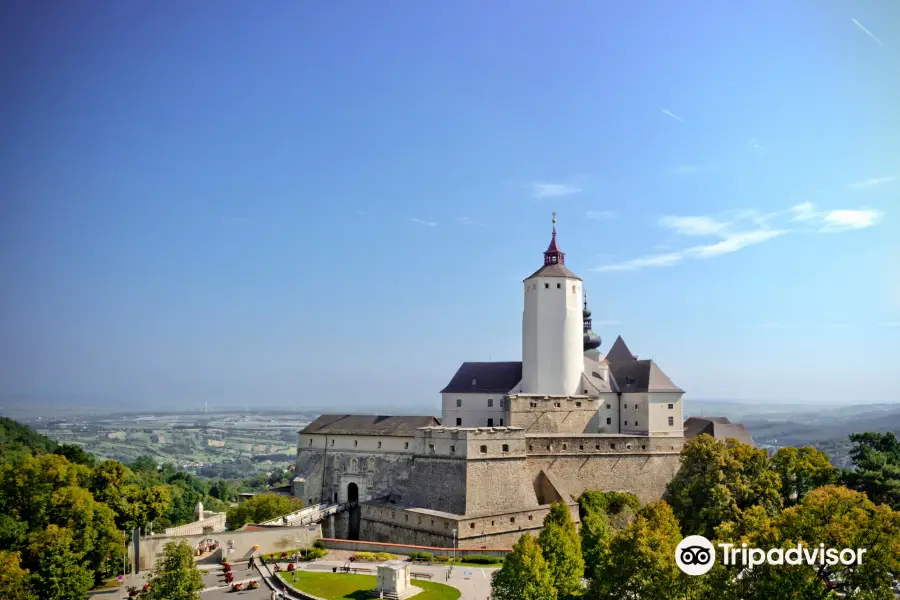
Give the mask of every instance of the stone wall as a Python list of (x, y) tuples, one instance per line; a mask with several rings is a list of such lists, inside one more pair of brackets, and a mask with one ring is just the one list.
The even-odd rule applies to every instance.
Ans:
[[(207, 539), (218, 541), (231, 561), (246, 560), (252, 555), (259, 555), (279, 551), (284, 551), (300, 547), (310, 547), (316, 539), (321, 537), (321, 528), (317, 526), (306, 526), (304, 527), (276, 527), (183, 536), (149, 536), (141, 539), (140, 560), (141, 571), (151, 569), (155, 564), (156, 557), (163, 549), (166, 543), (184, 540), (195, 548), (200, 542)], [(235, 545), (233, 551), (227, 551), (231, 542)], [(128, 550), (133, 559), (133, 546)], [(254, 545), (260, 546), (257, 550), (252, 549)]]
[(392, 495), (393, 499), (402, 504), (451, 513), (462, 514), (466, 512), (466, 470), (467, 460), (440, 456), (416, 456), (413, 460), (409, 479), (394, 488), (398, 493)]
[(529, 470), (526, 457), (522, 455), (517, 458), (495, 458), (487, 460), (468, 460), (466, 466), (465, 491), (465, 514), (475, 514), (479, 513), (533, 508), (539, 506), (533, 485), (534, 477)]
[(597, 397), (583, 396), (540, 396), (519, 394), (509, 396), (509, 426), (522, 428), (528, 433), (585, 433), (598, 431), (599, 425), (598, 410), (601, 402)]
[(536, 477), (543, 471), (551, 474), (563, 483), (573, 499), (586, 490), (623, 491), (635, 494), (642, 503), (652, 502), (661, 498), (668, 484), (680, 468), (680, 455), (676, 453), (639, 452), (629, 453), (610, 453), (606, 455), (586, 456), (582, 454), (531, 456), (527, 460), (531, 474)]
[(528, 457), (541, 456), (569, 456), (630, 455), (646, 453), (679, 454), (684, 443), (684, 437), (655, 437), (632, 435), (588, 434), (577, 436), (571, 436), (560, 434), (527, 434), (526, 439)]
[(455, 552), (457, 556), (474, 555), (505, 556), (511, 552), (511, 546), (492, 548), (459, 548), (455, 549), (451, 547), (403, 544), (397, 544), (391, 543), (321, 538), (327, 549), (357, 552), (387, 552), (400, 555), (407, 555), (413, 552), (429, 552), (436, 556), (451, 556)]

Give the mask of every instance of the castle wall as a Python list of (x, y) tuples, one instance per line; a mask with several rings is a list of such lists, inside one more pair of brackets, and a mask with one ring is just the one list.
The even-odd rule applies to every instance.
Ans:
[(602, 401), (596, 397), (586, 396), (553, 396), (549, 397), (518, 394), (509, 397), (509, 426), (522, 428), (528, 433), (593, 433), (598, 431), (600, 425), (598, 411)]
[(442, 423), (446, 426), (474, 427), (505, 426), (508, 420), (505, 393), (443, 393), (442, 398)]
[(394, 497), (398, 502), (451, 513), (462, 514), (466, 509), (466, 461), (463, 457), (437, 456), (416, 456), (413, 460), (409, 480), (406, 485), (397, 489), (402, 492)]

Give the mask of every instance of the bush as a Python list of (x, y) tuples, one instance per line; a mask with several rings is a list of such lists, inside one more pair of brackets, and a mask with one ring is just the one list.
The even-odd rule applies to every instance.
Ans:
[(359, 552), (355, 554), (356, 560), (368, 562), (372, 562), (376, 560), (375, 554), (368, 552)]
[(326, 546), (323, 540), (318, 540), (314, 542), (313, 547), (317, 549), (326, 549)]
[(434, 556), (434, 561), (442, 563), (451, 561), (449, 556), (436, 556), (435, 558)]
[(385, 552), (379, 552), (375, 554), (375, 559), (378, 561), (386, 561), (393, 560), (397, 559), (397, 555)]
[(501, 557), (490, 556), (484, 555), (471, 555), (462, 557), (462, 561), (464, 562), (476, 564), (484, 564), (489, 565), (494, 564), (498, 564), (502, 563), (504, 559)]
[(409, 558), (411, 561), (430, 562), (433, 560), (434, 556), (431, 552), (413, 552), (409, 554)]
[(315, 548), (310, 549), (306, 556), (306, 560), (312, 560), (325, 557), (328, 553), (327, 549), (317, 547), (313, 547)]

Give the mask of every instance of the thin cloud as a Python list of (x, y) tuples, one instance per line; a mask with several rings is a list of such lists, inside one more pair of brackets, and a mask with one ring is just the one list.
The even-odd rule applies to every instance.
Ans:
[(726, 229), (731, 223), (721, 222), (709, 216), (686, 216), (682, 217), (674, 216), (665, 216), (660, 219), (659, 224), (664, 227), (671, 229), (682, 235), (703, 236), (715, 235), (720, 233)]
[(879, 38), (877, 37), (858, 21), (854, 18), (851, 18), (851, 21), (868, 36), (881, 46), (883, 46), (883, 44)]
[(748, 142), (749, 147), (753, 150), (755, 151), (759, 151), (763, 149), (763, 145), (756, 140), (754, 139)]
[(593, 270), (603, 272), (622, 271), (631, 271), (655, 267), (667, 267), (676, 265), (684, 260), (684, 253), (674, 253), (662, 254), (634, 259), (618, 264), (606, 265)]
[(783, 235), (788, 232), (784, 230), (758, 230), (730, 234), (723, 240), (714, 244), (692, 248), (686, 251), (688, 255), (697, 258), (709, 258), (734, 252), (748, 246), (768, 241)]
[(410, 219), (411, 222), (422, 225), (432, 227), (436, 227), (439, 223), (421, 219), (414, 217)]
[(597, 220), (607, 220), (612, 219), (616, 217), (616, 213), (612, 211), (586, 211), (585, 215), (587, 218)]
[(894, 176), (888, 176), (884, 177), (873, 178), (866, 180), (858, 181), (851, 184), (850, 187), (854, 189), (862, 189), (880, 185), (894, 181)]
[(702, 170), (703, 167), (696, 165), (679, 165), (671, 168), (666, 171), (669, 175), (683, 176), (688, 175), (695, 174)]
[(662, 109), (661, 112), (666, 115), (682, 123), (687, 123), (682, 118), (670, 111), (666, 109)]
[(582, 191), (582, 188), (574, 185), (562, 183), (534, 182), (531, 185), (533, 198), (541, 199), (562, 197), (579, 193)]
[(817, 218), (820, 214), (815, 210), (815, 206), (811, 201), (793, 206), (788, 211), (794, 215), (792, 220), (797, 221), (809, 221)]
[(881, 217), (881, 213), (878, 210), (835, 210), (825, 213), (823, 217), (824, 226), (819, 230), (825, 232), (832, 232), (868, 228), (878, 223)]

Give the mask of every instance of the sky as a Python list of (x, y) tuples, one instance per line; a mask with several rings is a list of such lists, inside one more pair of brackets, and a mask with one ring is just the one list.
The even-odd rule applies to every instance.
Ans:
[(652, 358), (692, 398), (741, 399), (756, 402), (900, 402), (900, 51), (900, 4), (889, 0), (758, 0), (752, 3), (543, 1), (215, 2), (92, 3), (77, 0), (55, 5), (13, 0), (0, 5), (0, 283), (0, 403), (103, 402), (122, 408), (257, 406), (429, 414), (439, 412), (439, 393), (463, 361), (521, 360), (522, 280), (541, 266), (554, 212), (567, 266), (583, 278), (603, 351), (620, 335), (640, 358)]

